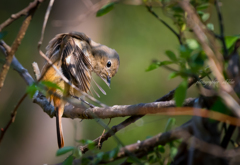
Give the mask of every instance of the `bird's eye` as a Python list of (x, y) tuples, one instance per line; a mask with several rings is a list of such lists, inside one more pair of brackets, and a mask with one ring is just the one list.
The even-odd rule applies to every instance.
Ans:
[(107, 66), (108, 68), (111, 67), (111, 63), (112, 62), (108, 61)]

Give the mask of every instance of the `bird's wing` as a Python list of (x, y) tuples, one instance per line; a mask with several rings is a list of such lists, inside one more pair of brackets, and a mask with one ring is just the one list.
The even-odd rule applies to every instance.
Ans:
[[(91, 71), (95, 71), (94, 70), (91, 64), (88, 53), (91, 53), (90, 40), (90, 38), (83, 33), (76, 32), (72, 32), (68, 34), (64, 33), (60, 34), (53, 38), (49, 43), (47, 47), (47, 51), (46, 54), (54, 64), (57, 60), (62, 66), (62, 69), (64, 76), (70, 80), (72, 82), (82, 91), (86, 92), (90, 91), (91, 75)], [(51, 65), (46, 62), (43, 68), (41, 73), (44, 74), (45, 72)], [(107, 94), (106, 93), (94, 80), (94, 82), (99, 89), (103, 94)], [(93, 87), (92, 88), (93, 92), (94, 91), (99, 98), (99, 94), (95, 91)], [(81, 45), (80, 42), (84, 42), (86, 44)], [(104, 80), (99, 74), (98, 76)]]
[(90, 90), (91, 74), (91, 66), (90, 59), (86, 56), (85, 56), (83, 52), (79, 46), (75, 44), (74, 40), (70, 37), (68, 42), (64, 45), (64, 47), (62, 51), (62, 67), (64, 75), (66, 75), (67, 78), (74, 82), (76, 82), (77, 85), (82, 91), (87, 92)]

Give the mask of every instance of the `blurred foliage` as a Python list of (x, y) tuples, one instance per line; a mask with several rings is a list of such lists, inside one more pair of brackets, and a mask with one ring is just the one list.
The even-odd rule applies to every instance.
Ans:
[(104, 6), (99, 10), (97, 11), (96, 16), (99, 17), (104, 15), (111, 11), (114, 7), (115, 3), (116, 2), (110, 2), (110, 3)]

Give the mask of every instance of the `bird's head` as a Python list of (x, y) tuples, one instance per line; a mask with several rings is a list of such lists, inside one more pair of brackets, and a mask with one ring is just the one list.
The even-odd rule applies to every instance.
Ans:
[(92, 65), (96, 74), (97, 74), (103, 78), (110, 88), (110, 86), (111, 78), (117, 73), (120, 63), (119, 55), (118, 54), (115, 50), (108, 47), (104, 45), (102, 45), (91, 40), (92, 53), (93, 57), (92, 61)]

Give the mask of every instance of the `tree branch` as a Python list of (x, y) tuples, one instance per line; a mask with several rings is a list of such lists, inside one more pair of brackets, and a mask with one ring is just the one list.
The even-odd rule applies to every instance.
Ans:
[[(239, 155), (239, 149), (227, 150), (217, 145), (208, 143), (197, 138), (191, 135), (192, 129), (192, 125), (191, 121), (188, 121), (188, 122), (177, 128), (171, 131), (163, 133), (159, 133), (159, 134), (151, 138), (132, 144), (126, 146), (121, 148), (118, 153), (116, 157), (110, 160), (110, 162), (114, 161), (127, 156), (129, 152), (134, 154), (137, 155), (145, 155), (149, 153), (151, 150), (152, 152), (154, 148), (159, 145), (163, 145), (163, 146), (172, 141), (178, 139), (182, 139), (184, 143), (189, 144), (190, 144), (193, 139), (196, 142), (194, 146), (194, 149), (196, 149), (202, 152), (206, 153), (229, 160), (234, 157)], [(102, 163), (106, 163), (108, 162), (104, 162)]]
[(38, 6), (43, 0), (38, 0), (35, 2), (35, 6), (31, 8), (31, 11), (29, 8), (28, 15), (25, 20), (24, 20), (22, 25), (19, 31), (17, 36), (12, 45), (11, 48), (10, 52), (8, 52), (8, 57), (7, 55), (6, 61), (2, 68), (2, 70), (0, 74), (0, 91), (4, 84), (5, 79), (11, 64), (13, 57), (19, 46), (21, 42), (25, 35), (26, 30), (27, 30), (31, 20), (35, 11)]
[(228, 52), (225, 41), (224, 30), (223, 20), (222, 15), (220, 9), (220, 2), (217, 0), (215, 0), (215, 4), (217, 12), (219, 23), (220, 30), (220, 34), (219, 38), (221, 41), (223, 45), (224, 57), (228, 56)]
[(178, 139), (182, 139), (184, 143), (190, 144), (192, 139), (196, 142), (194, 146), (194, 149), (196, 149), (202, 152), (213, 155), (217, 157), (224, 158), (228, 160), (229, 160), (234, 157), (239, 156), (239, 153), (240, 149), (225, 150), (225, 149), (219, 146), (214, 144), (208, 143), (195, 137), (191, 135), (191, 122), (188, 122), (182, 126), (173, 130), (169, 132), (161, 133), (151, 138), (130, 145), (124, 146), (126, 147), (121, 148), (117, 155), (117, 157), (109, 161), (114, 161), (121, 158), (126, 157), (127, 155), (126, 151), (131, 152), (137, 155), (138, 154), (145, 155), (150, 152), (148, 151), (153, 151), (154, 147), (158, 146), (159, 145), (163, 145), (163, 146), (172, 141)]
[[(29, 73), (28, 70), (23, 67), (19, 62), (15, 56), (14, 55), (11, 63), (11, 67), (12, 66), (14, 70), (16, 70), (25, 81), (27, 84), (28, 85), (32, 84), (34, 81), (34, 80)], [(0, 43), (0, 48), (5, 56), (7, 56), (7, 51), (8, 53), (11, 48), (5, 43), (5, 42), (1, 40)]]
[(41, 3), (45, 0), (35, 0), (35, 1), (30, 3), (29, 6), (28, 6), (22, 10), (15, 14), (12, 14), (10, 18), (9, 18), (0, 25), (0, 33), (2, 30), (3, 29), (9, 25), (14, 21), (22, 16), (24, 16), (28, 15), (30, 11), (36, 8), (39, 4), (40, 3)]
[[(138, 116), (132, 116), (128, 118), (121, 123), (115, 126), (114, 126), (107, 132), (101, 136), (97, 138), (94, 140), (93, 141), (95, 145), (98, 145), (98, 143), (102, 143), (101, 144), (105, 141), (109, 139), (108, 138), (112, 136), (117, 132), (131, 124), (134, 123), (134, 122), (142, 117), (142, 115)], [(82, 153), (84, 153), (88, 151), (89, 149), (88, 150), (88, 145), (86, 145), (78, 147), (81, 149)]]
[[(102, 143), (108, 139), (110, 137), (120, 130), (124, 128), (133, 123), (144, 116), (144, 115), (136, 115), (128, 118), (119, 124), (115, 126), (114, 126), (106, 133), (102, 136), (100, 136), (94, 140), (95, 146), (96, 144), (97, 146), (98, 142)], [(156, 100), (155, 102), (166, 101), (168, 101), (172, 99), (174, 95), (174, 93), (176, 89), (174, 89), (167, 94)], [(196, 78), (190, 78), (188, 82), (188, 88), (192, 86), (193, 84), (197, 82), (198, 79)], [(80, 146), (81, 151), (84, 153), (88, 151), (88, 145), (84, 145), (86, 146)], [(199, 76), (199, 79), (201, 79), (203, 78), (207, 75), (203, 75)]]
[[(98, 107), (90, 108), (86, 110), (81, 108), (77, 108), (72, 109), (72, 105), (66, 106), (64, 112), (63, 117), (72, 118), (90, 119), (94, 119), (96, 117), (95, 116), (102, 119), (118, 117), (134, 116), (150, 114), (154, 114), (164, 112), (168, 113), (166, 108), (173, 107), (175, 107), (175, 102), (173, 101), (166, 101), (164, 102), (143, 103), (132, 105), (115, 105), (111, 107), (107, 107), (101, 108), (103, 107)], [(195, 99), (193, 98), (186, 99), (186, 100), (184, 104), (186, 106), (192, 106)]]
[(26, 94), (24, 95), (23, 96), (20, 100), (17, 105), (14, 109), (12, 113), (11, 112), (11, 117), (9, 121), (5, 127), (3, 128), (1, 128), (0, 140), (0, 144), (6, 132), (10, 126), (15, 120), (17, 114), (17, 110), (18, 108), (26, 97), (28, 95)]
[(222, 83), (226, 81), (225, 80), (225, 79), (222, 73), (223, 73), (223, 58), (216, 45), (215, 40), (212, 36), (206, 29), (207, 29), (200, 20), (191, 4), (186, 0), (182, 0), (184, 1), (179, 1), (179, 3), (182, 9), (186, 12), (188, 16), (186, 17), (187, 25), (192, 29), (199, 41), (203, 49), (208, 57), (208, 63), (211, 70), (214, 75), (218, 81), (219, 83), (219, 87), (218, 92), (219, 96), (223, 99), (225, 103), (233, 112), (236, 116), (240, 117), (240, 113), (239, 111), (240, 107), (238, 103), (240, 101), (238, 97), (231, 86), (227, 83)]
[(151, 6), (146, 5), (146, 7), (150, 13), (154, 16), (162, 23), (172, 32), (173, 32), (173, 34), (177, 37), (180, 44), (181, 46), (183, 44), (181, 40), (181, 36), (169, 25), (163, 20), (153, 11)]

